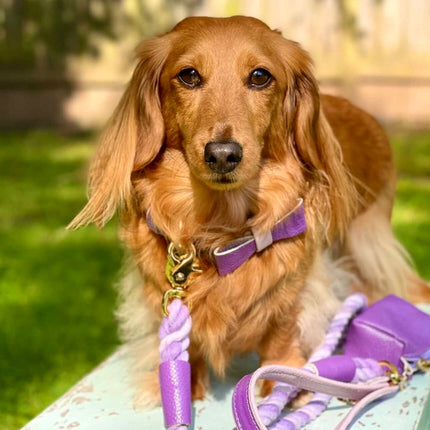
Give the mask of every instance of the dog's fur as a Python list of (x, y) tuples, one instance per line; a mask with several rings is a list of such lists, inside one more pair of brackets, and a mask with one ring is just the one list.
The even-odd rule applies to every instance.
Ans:
[[(149, 209), (156, 225), (175, 243), (195, 244), (204, 271), (191, 283), (187, 300), (192, 304), (193, 325), (190, 354), (194, 398), (203, 398), (207, 385), (207, 361), (218, 375), (223, 375), (232, 355), (258, 351), (262, 364), (275, 363), (300, 366), (321, 340), (340, 299), (352, 291), (363, 291), (372, 301), (390, 292), (417, 300), (430, 298), (427, 287), (410, 269), (401, 247), (392, 235), (390, 221), (395, 189), (395, 170), (388, 140), (378, 123), (368, 114), (341, 98), (320, 95), (308, 54), (295, 43), (253, 18), (234, 17), (230, 18), (187, 18), (167, 34), (144, 42), (138, 49), (138, 63), (130, 83), (104, 133), (90, 171), (90, 201), (70, 226), (75, 227), (91, 222), (101, 226), (121, 207), (121, 236), (134, 258), (138, 282), (126, 283), (122, 290), (123, 303), (119, 311), (124, 337), (135, 360), (135, 383), (139, 387), (137, 402), (143, 404), (158, 397), (154, 378), (156, 363), (156, 331), (161, 318), (160, 303), (162, 293), (171, 287), (164, 274), (167, 241), (147, 228), (145, 214)], [(231, 274), (220, 277), (210, 256), (215, 247), (223, 246), (252, 229), (265, 232), (294, 207), (299, 197), (304, 199), (308, 230), (296, 238), (278, 242), (250, 259)], [(206, 142), (234, 140), (243, 146), (243, 159), (236, 169), (220, 180), (206, 165), (203, 154)], [(270, 71), (274, 79), (266, 88), (257, 90), (246, 85), (251, 70), (261, 67)], [(177, 78), (179, 71), (191, 67), (197, 69), (204, 82), (199, 88), (186, 88)]]

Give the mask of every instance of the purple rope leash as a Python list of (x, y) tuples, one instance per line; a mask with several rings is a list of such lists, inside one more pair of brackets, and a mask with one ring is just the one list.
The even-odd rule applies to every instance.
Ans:
[[(316, 393), (308, 404), (282, 418), (278, 422), (277, 420), (285, 406), (298, 394), (299, 390), (287, 384), (277, 382), (272, 393), (263, 400), (258, 407), (259, 415), (262, 422), (272, 430), (296, 430), (318, 417), (326, 408), (331, 398), (331, 396), (320, 393)], [(345, 330), (349, 322), (354, 315), (365, 307), (367, 303), (365, 296), (361, 294), (355, 294), (350, 296), (343, 302), (342, 306), (333, 319), (331, 323), (322, 345), (309, 359), (309, 364), (331, 356), (345, 334)], [(362, 370), (360, 375), (370, 379), (372, 374), (371, 370)], [(312, 368), (304, 366), (304, 369), (313, 372)], [(379, 365), (377, 371), (380, 372)]]
[[(188, 308), (180, 299), (174, 299), (168, 307), (168, 315), (163, 320), (159, 330), (160, 345), (159, 349), (161, 366), (160, 373), (163, 366), (168, 367), (170, 372), (167, 379), (176, 381), (176, 386), (170, 388), (173, 393), (166, 402), (163, 396), (163, 387), (167, 384), (160, 374), (160, 383), (162, 387), (163, 404), (165, 408), (165, 422), (167, 430), (188, 430), (191, 418), (183, 419), (185, 415), (183, 411), (191, 400), (183, 385), (190, 385), (189, 380), (182, 380), (180, 373), (176, 367), (176, 363), (188, 363), (189, 359), (188, 349), (190, 342), (189, 336), (192, 324)], [(286, 404), (298, 394), (299, 390), (288, 384), (277, 382), (271, 394), (262, 400), (258, 408), (260, 419), (270, 430), (296, 430), (318, 417), (327, 407), (332, 396), (317, 392), (306, 405), (284, 417), (279, 418)], [(304, 369), (310, 372), (315, 373), (312, 363), (331, 356), (344, 336), (347, 325), (353, 316), (366, 306), (366, 298), (361, 294), (354, 294), (346, 299), (332, 321), (322, 346), (312, 355)], [(353, 382), (363, 382), (382, 375), (383, 371), (375, 360), (367, 359), (353, 359), (357, 367)], [(178, 424), (182, 420), (188, 423)], [(166, 404), (170, 405), (167, 409)]]
[(169, 313), (168, 316), (163, 318), (159, 331), (160, 347), (159, 345), (160, 362), (171, 361), (176, 360), (189, 361), (189, 355), (187, 350), (189, 346), (190, 342), (189, 336), (192, 324), (190, 315), (187, 306), (183, 304), (181, 300), (177, 299), (172, 301), (168, 308)]

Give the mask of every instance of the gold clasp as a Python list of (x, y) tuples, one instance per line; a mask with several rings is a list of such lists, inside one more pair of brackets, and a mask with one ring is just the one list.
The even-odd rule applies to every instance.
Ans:
[(379, 365), (387, 368), (386, 375), (389, 379), (389, 384), (392, 385), (398, 385), (400, 390), (402, 390), (407, 387), (408, 381), (408, 376), (405, 374), (401, 374), (393, 363), (392, 363), (388, 361), (384, 360), (378, 362)]
[(196, 251), (193, 244), (187, 249), (181, 246), (177, 247), (171, 242), (168, 248), (168, 255), (166, 267), (166, 275), (173, 288), (181, 288), (186, 289), (193, 273), (202, 273), (196, 256)]
[(165, 317), (169, 314), (167, 308), (171, 300), (175, 298), (184, 299), (187, 293), (186, 290), (194, 275), (203, 272), (200, 268), (198, 260), (196, 257), (196, 251), (193, 243), (187, 248), (180, 245), (176, 248), (172, 241), (169, 245), (168, 250), (167, 260), (165, 273), (167, 278), (171, 284), (172, 288), (164, 293), (162, 301), (162, 310)]
[(176, 299), (182, 299), (186, 297), (186, 293), (185, 290), (174, 289), (170, 289), (163, 294), (162, 305), (162, 311), (164, 316), (168, 316), (168, 306), (171, 300)]

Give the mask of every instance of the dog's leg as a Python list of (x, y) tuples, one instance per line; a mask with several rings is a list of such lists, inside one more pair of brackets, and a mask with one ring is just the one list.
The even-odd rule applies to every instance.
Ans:
[(208, 368), (204, 357), (194, 351), (193, 345), (191, 345), (190, 348), (191, 381), (191, 392), (193, 400), (203, 400), (205, 397), (210, 385)]
[[(300, 368), (307, 362), (299, 345), (298, 334), (298, 329), (292, 320), (290, 319), (284, 323), (280, 322), (275, 322), (271, 325), (269, 330), (264, 337), (263, 342), (259, 345), (258, 350), (260, 358), (260, 365), (263, 366), (276, 364)], [(274, 382), (265, 380), (260, 383), (260, 395), (264, 397), (269, 394), (272, 390)]]

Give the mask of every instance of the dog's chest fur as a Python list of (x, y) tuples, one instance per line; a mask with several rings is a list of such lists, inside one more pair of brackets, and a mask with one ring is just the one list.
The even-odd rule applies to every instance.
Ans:
[[(303, 235), (273, 245), (259, 254), (254, 256), (229, 275), (223, 277), (218, 274), (213, 264), (205, 259), (202, 260), (203, 273), (197, 276), (190, 286), (187, 301), (190, 307), (193, 321), (191, 353), (195, 352), (206, 357), (216, 372), (222, 374), (233, 355), (257, 351), (276, 326), (285, 327), (285, 331), (296, 335), (298, 314), (300, 310), (300, 291), (309, 272), (313, 256), (313, 247)], [(169, 289), (170, 285), (164, 273), (167, 256), (167, 241), (149, 230), (144, 219), (135, 218), (123, 226), (122, 235), (127, 245), (133, 252), (143, 278), (145, 294), (154, 313), (161, 316), (161, 309), (160, 305), (163, 292)]]

